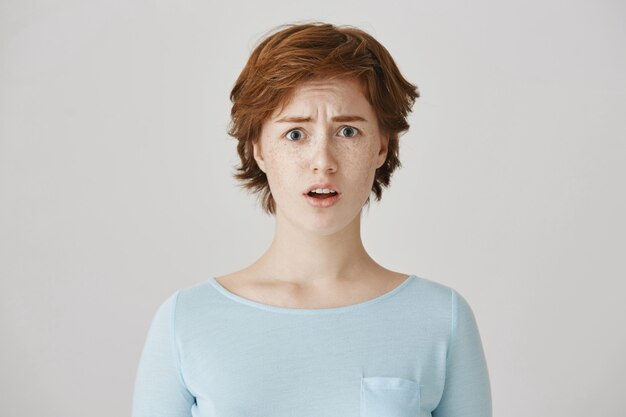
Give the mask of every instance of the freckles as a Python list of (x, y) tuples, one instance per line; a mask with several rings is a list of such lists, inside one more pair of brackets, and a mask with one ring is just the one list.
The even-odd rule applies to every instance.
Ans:
[(294, 171), (298, 170), (301, 167), (304, 160), (301, 155), (299, 150), (278, 144), (269, 148), (267, 154), (267, 159), (268, 172), (274, 182), (278, 184), (282, 184), (290, 178), (294, 176)]
[(362, 157), (359, 157), (358, 153), (354, 152), (350, 152), (345, 154), (344, 153), (342, 161), (344, 165), (346, 168), (350, 168), (352, 170), (362, 170), (361, 166), (363, 165), (362, 161)]
[(282, 143), (278, 141), (273, 141), (269, 147), (268, 145), (267, 153), (267, 157), (276, 168), (289, 163), (294, 160), (294, 159), (298, 154), (297, 150), (292, 147), (286, 146)]
[(348, 151), (344, 153), (344, 161), (352, 166), (360, 171), (369, 171), (371, 165), (375, 164), (376, 159), (376, 155), (374, 146), (368, 145), (364, 146), (354, 147), (345, 151)]

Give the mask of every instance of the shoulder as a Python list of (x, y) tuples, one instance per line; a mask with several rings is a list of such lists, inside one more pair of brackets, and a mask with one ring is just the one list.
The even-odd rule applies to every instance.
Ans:
[(198, 311), (207, 305), (207, 297), (210, 293), (208, 286), (210, 285), (207, 279), (185, 287), (180, 287), (169, 292), (161, 301), (157, 309), (156, 315), (164, 319), (167, 317), (172, 321), (183, 312), (189, 312), (193, 313)]
[(425, 298), (429, 298), (440, 304), (446, 304), (453, 308), (456, 305), (462, 304), (468, 307), (468, 303), (465, 297), (456, 289), (452, 287), (433, 280), (417, 276), (416, 277), (418, 283), (417, 287), (419, 287), (418, 292)]
[(444, 308), (451, 308), (453, 300), (458, 293), (451, 287), (436, 281), (415, 275), (416, 285), (414, 286), (415, 290), (414, 296), (418, 298), (420, 303), (433, 307)]
[(474, 315), (471, 307), (464, 295), (454, 288), (436, 281), (416, 276), (416, 283), (412, 286), (411, 303), (420, 313), (426, 314), (432, 318), (439, 318), (444, 322), (449, 324), (451, 328), (455, 328), (459, 320), (473, 319)]

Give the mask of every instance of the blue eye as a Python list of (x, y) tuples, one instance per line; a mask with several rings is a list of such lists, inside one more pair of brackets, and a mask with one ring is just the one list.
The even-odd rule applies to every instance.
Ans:
[(349, 137), (353, 137), (357, 135), (358, 133), (358, 129), (355, 128), (350, 126), (345, 126), (340, 130), (344, 132), (344, 136)]
[(288, 140), (293, 141), (295, 141), (302, 138), (305, 135), (303, 135), (301, 130), (299, 129), (294, 129), (287, 132), (286, 136)]

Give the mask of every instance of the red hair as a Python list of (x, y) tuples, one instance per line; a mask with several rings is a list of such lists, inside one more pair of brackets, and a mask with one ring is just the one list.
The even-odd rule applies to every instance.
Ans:
[[(378, 202), (382, 195), (382, 187), (388, 187), (392, 173), (400, 166), (398, 136), (410, 128), (406, 118), (419, 94), (417, 87), (406, 80), (401, 74), (389, 52), (369, 34), (353, 26), (338, 26), (319, 22), (305, 24), (291, 24), (279, 26), (277, 31), (261, 41), (253, 51), (230, 93), (232, 105), (228, 134), (238, 140), (237, 149), (241, 162), (233, 176), (242, 183), (241, 187), (261, 194), (263, 211), (275, 214), (275, 205), (265, 173), (259, 168), (253, 156), (252, 143), (259, 139), (263, 122), (277, 109), (285, 105), (295, 87), (303, 82), (314, 78), (335, 77), (351, 77), (360, 81), (366, 97), (376, 114), (381, 132), (389, 135), (387, 159), (376, 171), (372, 189)], [(365, 204), (370, 202), (369, 196)]]

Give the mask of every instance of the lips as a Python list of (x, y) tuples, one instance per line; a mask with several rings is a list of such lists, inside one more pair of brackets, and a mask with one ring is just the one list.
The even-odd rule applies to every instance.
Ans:
[[(330, 207), (336, 203), (342, 198), (342, 194), (336, 185), (330, 182), (320, 182), (310, 185), (303, 193), (304, 197), (311, 206), (318, 208), (325, 208)], [(324, 189), (329, 189), (337, 192), (333, 194), (325, 194), (322, 196), (313, 196), (309, 194), (312, 191), (319, 188)]]

